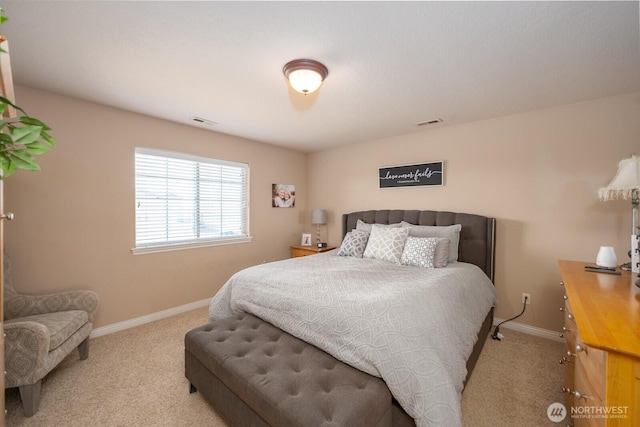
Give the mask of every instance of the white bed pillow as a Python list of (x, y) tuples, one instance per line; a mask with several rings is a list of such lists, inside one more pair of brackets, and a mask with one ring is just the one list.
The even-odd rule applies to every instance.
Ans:
[(358, 219), (356, 225), (356, 230), (360, 230), (365, 231), (371, 233), (372, 226), (375, 225), (386, 228), (397, 228), (401, 227), (401, 223), (389, 224), (370, 224)]
[(363, 256), (365, 258), (372, 258), (379, 259), (399, 264), (408, 234), (408, 228), (398, 227), (386, 227), (374, 224), (365, 250)]
[(433, 237), (429, 237), (425, 238), (408, 236), (406, 240), (400, 263), (406, 265), (415, 266), (425, 268), (435, 268), (435, 253), (438, 242), (441, 238)]
[(449, 241), (449, 253), (448, 262), (456, 262), (458, 258), (458, 249), (460, 236), (461, 224), (457, 224), (449, 226), (428, 226), (414, 225), (404, 221), (401, 222), (402, 226), (409, 229), (409, 236), (416, 237), (446, 237)]
[(359, 230), (352, 230), (346, 234), (344, 238), (337, 254), (339, 256), (349, 256), (353, 257), (362, 258), (369, 238), (370, 233), (365, 231)]

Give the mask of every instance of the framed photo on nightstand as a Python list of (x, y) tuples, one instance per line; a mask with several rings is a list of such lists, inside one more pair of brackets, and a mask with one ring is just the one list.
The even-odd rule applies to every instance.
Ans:
[(302, 236), (301, 242), (301, 246), (310, 246), (312, 245), (311, 234), (303, 233)]

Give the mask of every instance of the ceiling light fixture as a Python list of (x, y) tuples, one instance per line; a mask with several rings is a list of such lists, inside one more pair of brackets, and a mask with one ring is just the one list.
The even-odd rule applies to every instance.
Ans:
[(317, 61), (309, 59), (297, 59), (287, 63), (283, 68), (283, 72), (293, 89), (305, 95), (313, 92), (318, 89), (328, 74), (328, 69), (324, 65)]

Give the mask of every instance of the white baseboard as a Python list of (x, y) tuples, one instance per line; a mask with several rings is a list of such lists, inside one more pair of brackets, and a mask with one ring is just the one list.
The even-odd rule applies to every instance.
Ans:
[[(560, 342), (564, 342), (564, 338), (561, 338), (559, 332), (544, 329), (512, 321), (500, 326), (500, 328), (510, 329), (532, 335)], [(505, 320), (498, 318), (494, 318), (493, 325), (494, 326)]]
[(90, 339), (124, 330), (165, 318), (206, 306), (210, 303), (211, 298), (206, 299), (183, 305), (147, 315), (124, 321), (98, 328), (94, 329), (90, 335)]

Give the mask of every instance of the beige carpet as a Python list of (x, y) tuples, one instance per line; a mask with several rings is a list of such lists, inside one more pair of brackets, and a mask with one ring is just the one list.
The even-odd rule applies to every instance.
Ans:
[[(40, 411), (31, 418), (23, 418), (17, 389), (6, 390), (7, 426), (227, 426), (198, 393), (188, 394), (188, 382), (184, 376), (184, 335), (188, 330), (207, 322), (207, 309), (203, 308), (145, 325), (91, 340), (89, 359), (80, 361), (76, 350), (42, 381)], [(546, 410), (550, 403), (563, 400), (561, 393), (563, 369), (558, 363), (564, 345), (559, 343), (508, 330), (503, 327), (501, 331), (506, 335), (502, 342), (488, 340), (475, 370), (463, 395), (462, 408), (465, 427), (500, 426), (547, 426), (557, 425), (547, 419)]]

